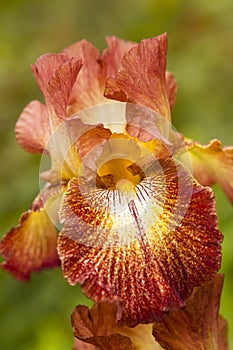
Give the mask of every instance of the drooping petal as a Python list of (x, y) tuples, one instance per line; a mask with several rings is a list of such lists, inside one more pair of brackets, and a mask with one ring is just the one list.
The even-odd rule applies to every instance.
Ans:
[[(121, 321), (125, 325), (133, 326), (139, 323), (150, 323), (162, 317), (165, 312), (184, 306), (184, 301), (191, 292), (194, 286), (199, 285), (213, 276), (219, 268), (221, 259), (220, 244), (222, 237), (217, 228), (217, 221), (213, 193), (210, 188), (204, 188), (195, 182), (181, 166), (174, 162), (166, 159), (160, 170), (153, 168), (150, 176), (145, 177), (136, 187), (136, 194), (130, 192), (130, 187), (123, 186), (115, 191), (111, 190), (97, 189), (91, 190), (76, 178), (72, 179), (65, 194), (62, 205), (61, 218), (65, 224), (58, 240), (58, 249), (64, 275), (72, 286), (80, 281), (84, 294), (96, 301), (111, 300), (117, 296), (125, 303), (124, 315)], [(186, 194), (190, 192), (190, 185), (191, 189), (190, 197)]]
[(104, 87), (104, 78), (100, 62), (100, 56), (99, 52), (92, 44), (85, 40), (83, 40), (66, 48), (64, 51), (69, 57), (81, 58), (83, 65), (71, 95), (69, 103), (69, 115), (76, 113), (80, 110), (106, 101), (103, 95)]
[(31, 101), (25, 108), (21, 114), (16, 124), (15, 131), (17, 140), (21, 147), (22, 147), (27, 151), (33, 153), (43, 153), (50, 136), (50, 127), (48, 114), (47, 107), (38, 101)]
[(71, 317), (71, 321), (75, 337), (90, 344), (95, 345), (98, 349), (107, 350), (134, 350), (134, 347), (132, 343), (129, 338), (120, 334), (115, 332), (114, 329), (116, 323), (119, 316), (118, 313), (119, 313), (117, 303), (106, 303), (102, 303), (94, 304), (90, 310), (85, 306), (80, 305), (75, 308), (73, 312)]
[(38, 59), (34, 65), (32, 65), (32, 70), (34, 74), (38, 84), (42, 91), (44, 95), (48, 109), (54, 111), (57, 116), (63, 119), (67, 116), (67, 109), (68, 103), (72, 89), (82, 65), (81, 58), (76, 58), (70, 59), (66, 54), (62, 53), (58, 54), (49, 54), (43, 55)]
[(154, 109), (155, 111), (169, 120), (170, 118), (170, 110), (167, 95), (166, 82), (165, 78), (166, 66), (167, 40), (167, 35), (166, 33), (157, 37), (143, 40), (136, 46), (130, 49), (125, 55), (122, 60), (122, 68), (115, 78), (108, 79), (105, 92), (106, 97), (123, 101), (129, 101)]
[(106, 37), (106, 42), (107, 40), (108, 47), (103, 51), (102, 58), (104, 73), (106, 79), (113, 76), (116, 76), (121, 66), (122, 59), (125, 54), (134, 46), (137, 44), (133, 42), (120, 39), (114, 36), (109, 36), (111, 37)]
[(181, 310), (174, 312), (172, 312), (161, 321), (154, 324), (153, 329), (153, 334), (155, 338), (162, 346), (166, 350), (187, 350), (200, 349), (207, 350), (211, 349), (222, 350), (229, 350), (227, 343), (225, 329), (223, 333), (223, 320), (218, 316), (221, 292), (223, 281), (223, 275), (217, 275), (214, 280), (207, 283), (200, 287), (194, 289), (193, 293), (186, 302), (186, 307)]
[(48, 207), (60, 194), (60, 189), (55, 191), (55, 189), (45, 189), (43, 193), (39, 194), (33, 203), (31, 208), (21, 216), (18, 226), (12, 229), (4, 236), (0, 245), (0, 252), (5, 260), (2, 264), (2, 268), (8, 271), (16, 278), (20, 280), (28, 280), (31, 272), (38, 271), (43, 268), (52, 267), (59, 265), (59, 260), (57, 254), (57, 234), (56, 229), (50, 219), (46, 210), (43, 198), (45, 195)]
[(193, 169), (194, 176), (202, 185), (207, 186), (211, 185), (215, 183), (219, 184), (222, 189), (231, 201), (233, 203), (233, 147), (222, 147), (221, 142), (215, 139), (211, 141), (205, 145), (201, 145), (200, 143), (191, 141), (192, 140), (186, 140), (187, 149), (191, 157)]
[(166, 71), (166, 86), (167, 96), (169, 101), (170, 107), (171, 110), (174, 105), (176, 100), (177, 88), (176, 81), (174, 75), (168, 71)]

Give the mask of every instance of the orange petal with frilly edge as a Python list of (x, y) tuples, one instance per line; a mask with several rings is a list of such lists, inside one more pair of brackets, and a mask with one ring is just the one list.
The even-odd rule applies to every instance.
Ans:
[(211, 185), (215, 183), (219, 184), (222, 189), (231, 201), (233, 203), (233, 147), (222, 147), (221, 142), (215, 139), (211, 141), (206, 145), (201, 145), (200, 143), (191, 141), (192, 140), (186, 140), (186, 146), (191, 158), (194, 176), (202, 185), (207, 186)]
[[(31, 209), (24, 213), (21, 217), (18, 226), (10, 230), (3, 238), (0, 244), (0, 252), (5, 260), (2, 264), (2, 268), (11, 273), (16, 279), (28, 281), (31, 272), (38, 271), (43, 268), (52, 267), (59, 265), (59, 260), (57, 254), (57, 234), (56, 229), (50, 219), (43, 204), (42, 195), (39, 195), (33, 203)], [(57, 196), (57, 193), (54, 198)]]
[[(214, 199), (212, 190), (201, 186), (192, 180), (184, 169), (180, 166), (167, 160), (163, 165), (163, 172), (144, 179), (137, 186), (136, 195), (129, 200), (127, 213), (127, 202), (123, 194), (119, 196), (119, 190), (114, 194), (110, 191), (102, 189), (89, 193), (76, 178), (72, 179), (66, 192), (62, 205), (61, 218), (65, 224), (58, 239), (58, 250), (65, 278), (73, 285), (80, 281), (84, 294), (96, 301), (111, 300), (118, 296), (125, 304), (124, 314), (121, 322), (129, 326), (133, 326), (139, 323), (149, 323), (161, 318), (164, 313), (184, 306), (184, 301), (192, 291), (193, 287), (200, 284), (214, 276), (220, 265), (221, 258), (220, 247), (222, 236), (218, 230)], [(191, 184), (191, 195), (187, 207), (183, 213), (187, 194)], [(160, 185), (164, 179), (166, 185)]]
[(211, 349), (222, 350), (228, 350), (225, 327), (226, 328), (225, 322), (218, 315), (223, 279), (223, 275), (217, 275), (214, 280), (207, 283), (200, 287), (194, 289), (193, 293), (186, 302), (186, 306), (181, 310), (171, 313), (159, 322), (156, 322), (153, 327), (153, 334), (155, 338), (165, 350), (187, 350), (200, 349), (207, 350)]
[(82, 66), (82, 62), (80, 58), (74, 58), (70, 59), (66, 54), (62, 53), (58, 54), (46, 54), (41, 56), (32, 67), (32, 70), (39, 85), (43, 93), (49, 110), (54, 110), (57, 116), (63, 119), (67, 116), (67, 112), (68, 102), (75, 82), (78, 74)]
[(87, 343), (95, 346), (99, 349), (106, 350), (112, 349), (113, 350), (134, 350), (134, 347), (132, 343), (129, 338), (114, 331), (114, 328), (117, 321), (118, 307), (117, 303), (107, 303), (103, 302), (94, 305), (90, 310), (85, 306), (80, 305), (75, 308), (73, 312), (71, 317), (71, 321), (75, 337)]
[(77, 77), (82, 66), (82, 61), (79, 59), (71, 59), (68, 63), (61, 65), (54, 75), (49, 81), (47, 89), (49, 93), (51, 103), (57, 116), (61, 117), (64, 120), (67, 116), (67, 110), (68, 104), (72, 91), (74, 85)]
[(37, 82), (40, 88), (43, 93), (46, 100), (48, 99), (48, 94), (47, 87), (50, 80), (54, 75), (57, 70), (62, 64), (67, 63), (68, 59), (67, 55), (63, 54), (44, 54), (37, 59), (35, 63), (31, 65), (31, 68)]
[(29, 152), (34, 153), (43, 153), (50, 136), (50, 127), (47, 107), (38, 101), (31, 101), (26, 107), (21, 114), (16, 124), (15, 131), (17, 140), (21, 147), (22, 147)]
[(130, 49), (125, 55), (122, 60), (122, 65), (120, 70), (115, 78), (111, 78), (107, 80), (105, 95), (106, 97), (123, 101), (129, 101), (152, 109), (169, 120), (170, 120), (170, 109), (167, 96), (165, 75), (166, 69), (167, 37), (166, 33), (157, 37), (142, 40), (139, 44)]

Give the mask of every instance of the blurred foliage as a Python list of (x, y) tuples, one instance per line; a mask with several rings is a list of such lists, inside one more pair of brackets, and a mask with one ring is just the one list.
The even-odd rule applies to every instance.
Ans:
[[(39, 156), (27, 154), (15, 143), (14, 126), (19, 114), (27, 103), (33, 99), (42, 99), (42, 95), (35, 83), (29, 67), (39, 55), (48, 52), (56, 52), (73, 42), (86, 38), (102, 50), (105, 46), (105, 35), (116, 35), (123, 38), (138, 41), (143, 38), (157, 35), (167, 30), (169, 36), (168, 69), (175, 74), (178, 84), (178, 93), (177, 102), (173, 112), (173, 123), (178, 130), (191, 138), (204, 142), (216, 137), (222, 140), (223, 144), (233, 144), (233, 126), (232, 122), (233, 102), (233, 46), (232, 41), (233, 29), (232, 22), (233, 4), (232, 0), (195, 1), (181, 0), (130, 0), (126, 1), (82, 0), (29, 0), (10, 0), (0, 3), (0, 99), (1, 104), (0, 119), (1, 164), (0, 171), (0, 212), (1, 218), (0, 236), (12, 226), (16, 225), (19, 215), (29, 207), (39, 188), (38, 181)], [(7, 350), (58, 350), (71, 349), (72, 333), (69, 323), (69, 316), (73, 307), (79, 303), (89, 303), (81, 294), (78, 286), (70, 287), (63, 278), (59, 270), (50, 270), (34, 275), (29, 283), (21, 283), (14, 280), (4, 272), (0, 270), (0, 350)], [(215, 187), (220, 227), (224, 235), (222, 271), (226, 274), (221, 310), (222, 314), (229, 322), (229, 337), (233, 348), (233, 304), (232, 300), (233, 280), (233, 232), (232, 207), (220, 190)]]

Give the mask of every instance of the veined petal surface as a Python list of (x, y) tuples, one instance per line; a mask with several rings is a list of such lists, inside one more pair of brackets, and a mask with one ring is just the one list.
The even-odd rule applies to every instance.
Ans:
[(208, 350), (212, 349), (221, 350), (229, 350), (227, 343), (226, 330), (226, 322), (218, 315), (219, 309), (220, 299), (223, 281), (223, 275), (217, 275), (213, 280), (200, 287), (195, 288), (192, 294), (186, 302), (186, 307), (181, 310), (171, 313), (159, 322), (156, 322), (153, 327), (153, 334), (165, 350), (188, 350), (199, 349)]
[(167, 71), (166, 72), (166, 76), (165, 74), (166, 80), (166, 86), (167, 96), (169, 101), (170, 109), (172, 109), (176, 101), (177, 88), (176, 81), (174, 76), (171, 72)]
[(85, 40), (83, 40), (66, 48), (63, 53), (67, 54), (70, 58), (81, 58), (83, 66), (79, 74), (71, 94), (69, 104), (69, 115), (72, 115), (83, 109), (106, 101), (106, 99), (103, 95), (105, 81), (100, 61), (100, 53), (92, 44)]
[[(184, 306), (184, 301), (192, 291), (193, 287), (201, 284), (215, 275), (219, 268), (221, 259), (220, 246), (222, 236), (217, 228), (217, 220), (213, 194), (211, 188), (204, 188), (194, 181), (181, 165), (171, 159), (160, 161), (160, 169), (152, 168), (153, 175), (144, 178), (136, 187), (134, 193), (127, 182), (121, 182), (116, 191), (105, 189), (95, 189), (92, 193), (76, 178), (71, 180), (64, 197), (60, 216), (64, 224), (58, 240), (58, 249), (64, 275), (71, 285), (80, 282), (84, 293), (95, 301), (110, 300), (117, 296), (124, 302), (125, 308), (121, 322), (126, 325), (133, 326), (139, 323), (150, 323), (161, 318), (165, 312)], [(190, 198), (186, 197), (191, 185), (192, 190)]]
[(28, 280), (31, 272), (39, 271), (43, 268), (58, 266), (59, 265), (59, 261), (57, 253), (57, 232), (55, 227), (51, 221), (45, 207), (44, 200), (46, 197), (46, 205), (49, 206), (60, 196), (61, 189), (46, 188), (34, 201), (30, 209), (21, 216), (18, 226), (10, 230), (3, 238), (0, 244), (0, 252), (5, 260), (2, 264), (3, 269), (7, 270), (16, 278), (20, 280)]
[(221, 142), (215, 139), (211, 141), (205, 145), (201, 145), (200, 143), (191, 141), (192, 140), (186, 140), (187, 149), (191, 157), (192, 164), (194, 176), (202, 185), (207, 186), (211, 185), (215, 183), (219, 184), (222, 189), (229, 198), (232, 203), (233, 201), (233, 147), (227, 146), (222, 148)]
[(85, 306), (80, 305), (75, 308), (72, 314), (71, 319), (72, 324), (75, 337), (88, 343), (94, 345), (99, 349), (106, 350), (135, 350), (134, 346), (129, 338), (114, 331), (114, 327), (116, 323), (117, 318), (119, 317), (118, 312), (118, 307), (117, 303), (106, 303), (102, 302), (104, 303), (95, 304), (90, 310)]
[(27, 151), (33, 153), (42, 153), (45, 151), (48, 140), (49, 140), (51, 131), (47, 107), (40, 102), (35, 100), (30, 102), (25, 108), (21, 114), (16, 124), (15, 131), (17, 140), (20, 146), (24, 148)]
[(166, 68), (167, 38), (167, 35), (166, 33), (157, 37), (143, 40), (136, 46), (132, 47), (125, 55), (122, 60), (121, 68), (116, 77), (110, 78), (107, 81), (105, 93), (106, 97), (122, 101), (129, 101), (152, 109), (169, 120), (170, 120), (170, 110), (166, 87), (166, 80), (165, 76)]
[(122, 314), (122, 305), (118, 300), (110, 302), (95, 303), (90, 310), (85, 306), (79, 305), (74, 309), (71, 317), (71, 321), (75, 337), (74, 349), (80, 350), (89, 349), (89, 344), (94, 344), (98, 347), (92, 346), (90, 349), (108, 349), (140, 350), (162, 350), (162, 348), (155, 340), (152, 334), (152, 330), (153, 324), (143, 325), (139, 325), (133, 328), (117, 326), (118, 321)]
[(58, 54), (46, 54), (41, 56), (32, 66), (32, 70), (39, 86), (44, 95), (47, 106), (51, 117), (56, 116), (65, 119), (67, 115), (67, 110), (68, 104), (72, 90), (78, 74), (82, 66), (82, 62), (80, 58), (70, 58), (64, 53), (60, 53)]
[(103, 66), (105, 78), (107, 79), (107, 78), (116, 76), (121, 67), (121, 63), (124, 56), (133, 46), (137, 45), (137, 44), (133, 42), (120, 39), (114, 36), (111, 36), (106, 38), (106, 39), (108, 46), (103, 52), (102, 57)]

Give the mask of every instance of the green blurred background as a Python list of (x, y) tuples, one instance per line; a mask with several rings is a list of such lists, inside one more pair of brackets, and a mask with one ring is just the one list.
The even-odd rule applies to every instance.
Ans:
[[(173, 123), (178, 130), (191, 138), (204, 142), (216, 137), (222, 140), (224, 145), (233, 144), (233, 125), (232, 121), (233, 105), (233, 27), (232, 22), (233, 4), (232, 0), (195, 1), (155, 0), (120, 0), (116, 1), (92, 0), (40, 0), (11, 0), (0, 3), (0, 128), (0, 155), (1, 159), (0, 174), (0, 235), (2, 236), (11, 226), (16, 225), (19, 215), (28, 208), (39, 189), (38, 176), (40, 156), (28, 154), (17, 145), (14, 134), (14, 126), (18, 116), (26, 104), (33, 99), (43, 99), (30, 70), (30, 65), (40, 55), (47, 52), (56, 52), (74, 42), (85, 38), (94, 43), (101, 51), (105, 46), (105, 35), (114, 35), (135, 41), (168, 31), (169, 36), (168, 67), (175, 75), (178, 83), (177, 103), (173, 111)], [(79, 287), (70, 287), (63, 278), (59, 270), (55, 269), (34, 275), (29, 283), (21, 283), (14, 280), (5, 272), (0, 271), (0, 350), (67, 350), (72, 348), (72, 333), (69, 321), (71, 311), (77, 303), (89, 303), (80, 293)], [(226, 275), (222, 300), (221, 313), (229, 322), (229, 336), (233, 350), (233, 297), (233, 208), (219, 189), (215, 187), (220, 228), (224, 234), (222, 270)]]

